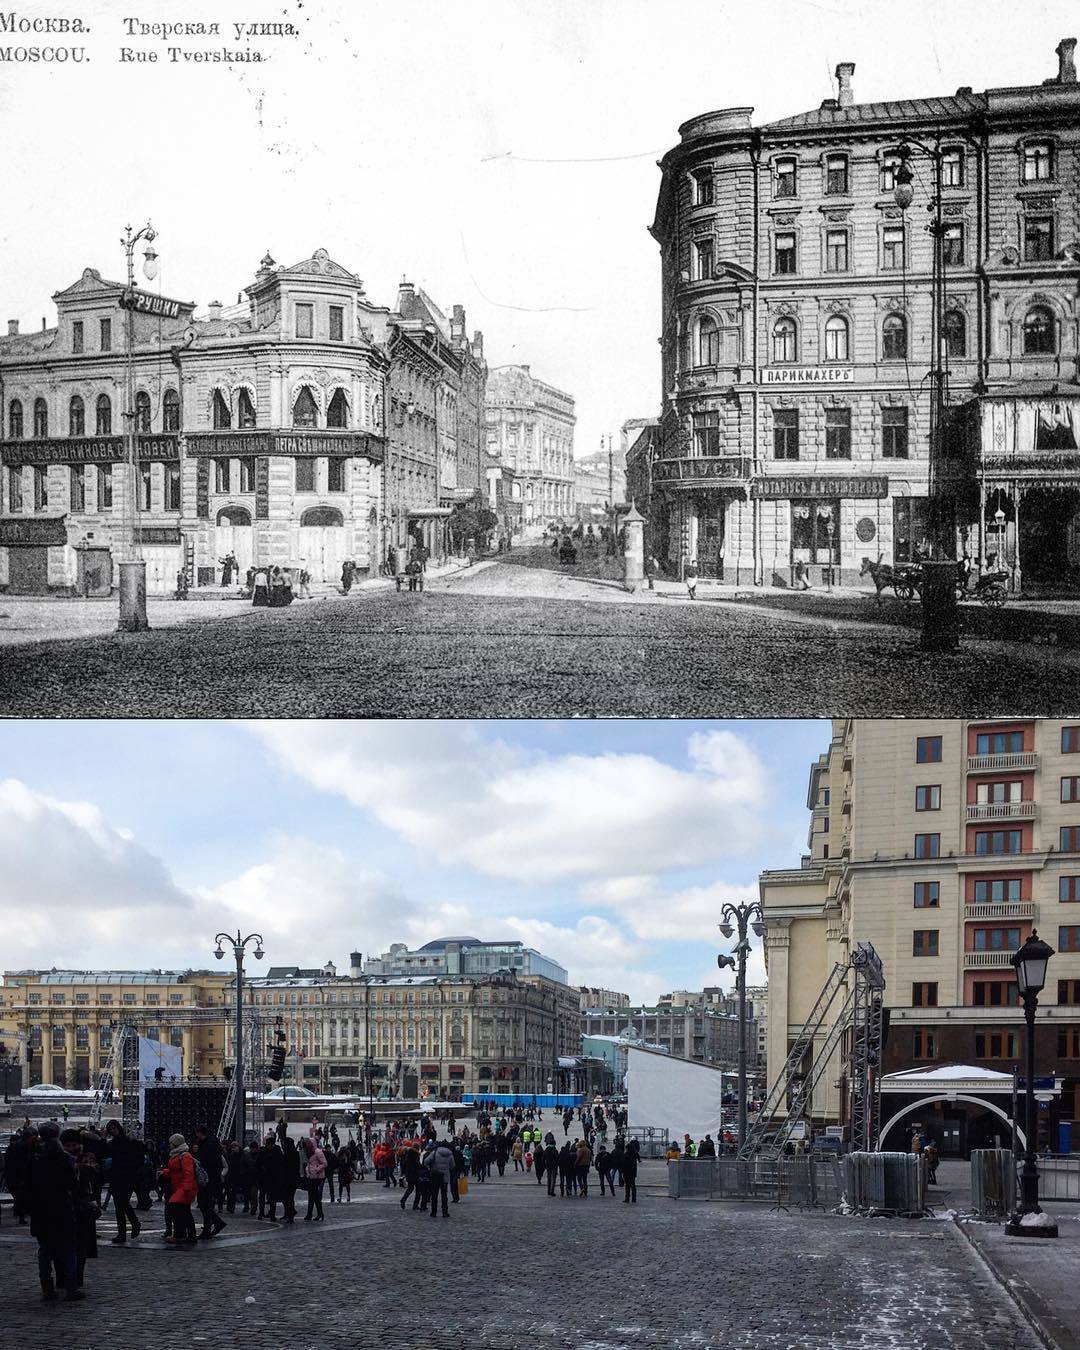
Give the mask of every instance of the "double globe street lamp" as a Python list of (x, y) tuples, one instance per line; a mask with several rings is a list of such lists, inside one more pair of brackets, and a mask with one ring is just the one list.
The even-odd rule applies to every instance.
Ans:
[(1041, 1210), (1038, 1197), (1037, 1140), (1037, 1113), (1035, 1091), (1035, 1019), (1039, 995), (1045, 985), (1048, 961), (1056, 952), (1033, 931), (1025, 942), (1010, 958), (1024, 1010), (1026, 1025), (1025, 1122), (1026, 1144), (1021, 1178), (1021, 1197), (1019, 1206), (1009, 1219), (1005, 1231), (1011, 1236), (1051, 1238), (1058, 1236), (1057, 1223)]
[(242, 1001), (244, 969), (243, 964), (246, 947), (250, 942), (255, 942), (254, 959), (262, 961), (264, 954), (261, 935), (254, 933), (242, 938), (239, 929), (234, 937), (220, 932), (215, 938), (216, 946), (214, 954), (217, 959), (223, 959), (225, 952), (222, 944), (231, 946), (236, 964), (236, 1002), (234, 1079), (236, 1094), (236, 1109), (234, 1117), (234, 1136), (242, 1150), (245, 1146), (245, 1093), (243, 1049)]
[(719, 967), (737, 969), (736, 983), (738, 999), (739, 1037), (738, 1056), (738, 1144), (740, 1150), (745, 1141), (747, 1132), (747, 1030), (746, 1007), (746, 963), (750, 948), (748, 933), (752, 930), (759, 937), (764, 935), (766, 927), (760, 901), (735, 903), (726, 903), (722, 908), (723, 922), (719, 925), (721, 933), (728, 938), (738, 934), (738, 942), (733, 956), (720, 955), (717, 959)]

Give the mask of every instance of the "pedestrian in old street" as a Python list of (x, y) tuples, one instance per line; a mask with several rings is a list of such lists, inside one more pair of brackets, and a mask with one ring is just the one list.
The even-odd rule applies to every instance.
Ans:
[(624, 1199), (626, 1203), (637, 1203), (637, 1191), (636, 1182), (639, 1158), (636, 1140), (632, 1140), (630, 1145), (625, 1151), (622, 1158), (621, 1167), (624, 1189)]
[(131, 1198), (143, 1160), (143, 1146), (137, 1141), (130, 1138), (119, 1121), (114, 1119), (107, 1123), (105, 1131), (107, 1140), (106, 1151), (107, 1177), (117, 1225), (117, 1235), (112, 1240), (113, 1245), (125, 1245), (127, 1238), (127, 1228), (130, 1223), (132, 1239), (136, 1238), (141, 1230), (141, 1224), (131, 1205)]
[(294, 1140), (286, 1134), (280, 1144), (281, 1161), (276, 1170), (279, 1181), (279, 1190), (276, 1197), (281, 1199), (283, 1211), (281, 1223), (286, 1224), (295, 1223), (296, 1207), (295, 1195), (301, 1180), (302, 1165), (300, 1155)]
[(402, 1177), (407, 1185), (400, 1199), (400, 1208), (404, 1211), (409, 1196), (415, 1194), (413, 1209), (418, 1208), (420, 1203), (419, 1184), (419, 1176), (421, 1164), (421, 1157), (419, 1144), (414, 1142), (405, 1150), (401, 1160)]
[(699, 573), (697, 563), (695, 559), (689, 559), (686, 564), (684, 571), (684, 577), (689, 597), (692, 600), (696, 600), (696, 592)]
[(304, 1221), (323, 1221), (325, 1217), (323, 1211), (322, 1196), (326, 1173), (326, 1160), (324, 1152), (313, 1139), (303, 1140), (303, 1147), (306, 1158), (304, 1165), (304, 1172), (308, 1193), (308, 1206)]
[(924, 1146), (923, 1155), (926, 1161), (927, 1171), (927, 1184), (937, 1185), (937, 1169), (939, 1157), (937, 1146), (931, 1138)]
[(354, 578), (355, 564), (350, 560), (346, 560), (342, 565), (341, 578), (343, 594), (347, 595), (350, 593)]
[(430, 1194), (431, 1218), (436, 1216), (441, 1197), (443, 1217), (449, 1217), (448, 1197), (455, 1165), (454, 1152), (449, 1141), (445, 1140), (434, 1145), (423, 1158), (430, 1177)]
[(578, 1196), (587, 1197), (588, 1193), (588, 1179), (592, 1164), (593, 1156), (592, 1149), (584, 1138), (577, 1144), (575, 1162), (575, 1177)]
[[(599, 1178), (601, 1196), (605, 1195), (605, 1185), (609, 1183), (610, 1155), (605, 1145), (601, 1144), (594, 1157), (594, 1165)], [(610, 1194), (614, 1195), (614, 1185), (609, 1185)]]
[(74, 1161), (76, 1173), (75, 1212), (76, 1253), (75, 1286), (81, 1290), (84, 1281), (86, 1259), (96, 1259), (98, 1254), (96, 1222), (101, 1216), (101, 1190), (103, 1181), (96, 1154), (93, 1149), (93, 1138), (72, 1127), (61, 1132), (60, 1141), (64, 1150)]
[(197, 1200), (198, 1188), (195, 1160), (192, 1156), (187, 1142), (182, 1134), (174, 1133), (168, 1139), (168, 1157), (163, 1170), (167, 1193), (166, 1212), (171, 1224), (171, 1235), (164, 1240), (172, 1247), (193, 1246), (196, 1241), (196, 1230), (190, 1206)]
[(200, 1124), (195, 1127), (193, 1154), (206, 1174), (207, 1180), (205, 1185), (200, 1184), (197, 1199), (198, 1208), (203, 1222), (199, 1240), (211, 1240), (226, 1228), (226, 1224), (218, 1211), (219, 1197), (223, 1167), (223, 1156), (219, 1140), (206, 1125)]
[(269, 575), (266, 567), (259, 567), (254, 571), (252, 591), (252, 607), (268, 607), (270, 602), (269, 591)]
[(339, 1203), (343, 1201), (351, 1202), (351, 1185), (353, 1178), (353, 1165), (350, 1151), (347, 1145), (337, 1149), (337, 1172)]
[(524, 1171), (523, 1154), (523, 1146), (520, 1138), (515, 1138), (511, 1146), (510, 1153), (515, 1172)]
[(30, 1218), (30, 1233), (38, 1242), (38, 1266), (43, 1300), (56, 1300), (58, 1286), (64, 1290), (68, 1301), (84, 1297), (76, 1282), (77, 1253), (76, 1204), (78, 1181), (75, 1163), (59, 1143), (59, 1126), (49, 1120), (41, 1125), (29, 1160), (26, 1192)]

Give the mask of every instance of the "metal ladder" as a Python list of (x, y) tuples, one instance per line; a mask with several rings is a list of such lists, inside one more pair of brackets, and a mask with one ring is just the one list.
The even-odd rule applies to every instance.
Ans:
[(803, 1120), (812, 1098), (814, 1088), (826, 1071), (841, 1038), (852, 1022), (857, 997), (856, 988), (852, 989), (825, 1039), (817, 1049), (810, 1073), (796, 1080), (793, 1086), (787, 1114), (769, 1143), (759, 1149), (761, 1155), (768, 1158), (778, 1158), (782, 1154), (797, 1121)]
[[(788, 1097), (798, 1093), (803, 1060), (823, 1028), (838, 995), (845, 986), (849, 967), (846, 963), (837, 962), (830, 973), (813, 1007), (789, 1052), (786, 1062), (770, 1088), (759, 1114), (749, 1129), (738, 1154), (740, 1158), (746, 1159), (762, 1151), (766, 1134), (778, 1127), (781, 1109), (787, 1107), (786, 1118), (781, 1126), (785, 1131), (785, 1141), (795, 1118)], [(815, 1063), (825, 1064), (819, 1055)]]
[[(262, 1020), (253, 1009), (244, 1013), (243, 1040), (243, 1053), (246, 1085), (252, 1087), (257, 1077), (256, 1068), (262, 1068), (256, 1064), (256, 1056), (261, 1050), (261, 1030)], [(232, 1137), (239, 1095), (239, 1085), (235, 1071), (230, 1079), (228, 1090), (218, 1127), (217, 1136), (219, 1140), (226, 1140)]]
[(100, 1071), (93, 1104), (90, 1115), (91, 1123), (100, 1128), (104, 1107), (108, 1101), (113, 1106), (119, 1098), (124, 1125), (127, 1129), (129, 1111), (125, 1110), (125, 1053), (129, 1040), (135, 1045), (135, 1107), (134, 1118), (137, 1118), (138, 1066), (137, 1062), (138, 1044), (136, 1028), (131, 1023), (123, 1023), (116, 1026), (106, 1067)]

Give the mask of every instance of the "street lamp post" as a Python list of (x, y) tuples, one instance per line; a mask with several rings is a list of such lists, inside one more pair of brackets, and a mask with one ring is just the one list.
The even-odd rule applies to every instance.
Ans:
[(737, 932), (739, 938), (734, 957), (726, 956), (717, 957), (720, 968), (737, 965), (737, 982), (739, 1029), (738, 1064), (738, 1148), (743, 1147), (747, 1132), (747, 1030), (746, 1007), (746, 963), (749, 950), (748, 932), (752, 930), (758, 937), (765, 933), (764, 915), (760, 903), (755, 901), (735, 904), (725, 903), (722, 909), (723, 921), (719, 926), (724, 936), (730, 938)]
[(1026, 1075), (1025, 1088), (1026, 1144), (1021, 1175), (1021, 1199), (1019, 1207), (1010, 1218), (1005, 1230), (1008, 1235), (1026, 1237), (1058, 1237), (1057, 1224), (1041, 1210), (1038, 1199), (1037, 1138), (1037, 1121), (1035, 1091), (1035, 1018), (1039, 994), (1045, 985), (1047, 963), (1055, 951), (1033, 931), (1027, 940), (1010, 958), (1024, 1010), (1026, 1025)]
[(146, 241), (143, 272), (150, 281), (158, 274), (157, 255), (153, 247), (156, 232), (149, 222), (134, 234), (130, 225), (125, 227), (125, 237), (121, 242), (125, 250), (127, 284), (123, 302), (126, 313), (125, 333), (126, 367), (124, 419), (127, 479), (126, 500), (131, 504), (130, 534), (123, 542), (123, 556), (120, 562), (120, 608), (118, 628), (125, 631), (141, 631), (148, 628), (146, 605), (146, 568), (141, 546), (136, 403), (134, 355), (134, 248), (141, 239)]
[(1006, 515), (1000, 504), (994, 514), (997, 538), (997, 548), (996, 571), (1007, 571), (1005, 548), (1005, 529)]
[(254, 933), (242, 938), (239, 929), (235, 937), (220, 932), (216, 937), (215, 957), (220, 960), (225, 954), (222, 944), (231, 945), (236, 964), (235, 1064), (234, 1070), (237, 1102), (234, 1123), (234, 1137), (242, 1150), (245, 1146), (245, 1094), (243, 1048), (242, 1003), (243, 981), (243, 958), (248, 942), (255, 942), (254, 959), (261, 960), (264, 955), (261, 935)]
[[(921, 645), (925, 650), (939, 652), (956, 650), (959, 645), (959, 615), (956, 592), (956, 546), (952, 486), (946, 495), (942, 480), (946, 446), (948, 395), (948, 369), (946, 355), (946, 301), (944, 247), (946, 229), (943, 204), (943, 148), (940, 141), (931, 146), (909, 137), (897, 147), (894, 177), (894, 199), (903, 214), (912, 203), (914, 174), (909, 164), (915, 146), (927, 156), (933, 167), (933, 196), (927, 208), (934, 216), (927, 228), (933, 239), (931, 300), (932, 304), (930, 377), (931, 387), (931, 408), (928, 465), (928, 507), (930, 540), (933, 557), (923, 564)], [(910, 331), (905, 329), (905, 353), (910, 343)]]

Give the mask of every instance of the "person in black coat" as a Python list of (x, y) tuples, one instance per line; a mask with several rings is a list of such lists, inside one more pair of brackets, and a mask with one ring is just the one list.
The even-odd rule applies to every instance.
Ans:
[(500, 1177), (504, 1175), (506, 1164), (508, 1160), (511, 1146), (503, 1129), (496, 1134), (494, 1145), (496, 1166)]
[(611, 1168), (611, 1156), (606, 1147), (603, 1143), (596, 1153), (594, 1159), (594, 1166), (599, 1175), (601, 1196), (605, 1195), (605, 1183), (609, 1184), (608, 1189), (613, 1196), (615, 1187), (611, 1184), (610, 1172)]
[(260, 1220), (267, 1217), (274, 1221), (276, 1217), (275, 1185), (278, 1181), (278, 1168), (274, 1153), (279, 1153), (272, 1135), (267, 1138), (259, 1149), (256, 1159), (256, 1172), (258, 1203), (258, 1216)]
[(195, 1146), (192, 1151), (208, 1176), (207, 1185), (199, 1189), (197, 1203), (203, 1222), (202, 1231), (199, 1235), (200, 1240), (208, 1240), (218, 1235), (227, 1225), (218, 1211), (219, 1196), (223, 1171), (223, 1156), (219, 1139), (211, 1133), (206, 1125), (197, 1125), (195, 1129)]
[(636, 1139), (632, 1140), (623, 1155), (621, 1167), (624, 1186), (624, 1203), (637, 1202), (636, 1185), (639, 1157)]
[(31, 1155), (37, 1143), (37, 1133), (34, 1127), (27, 1125), (12, 1136), (5, 1154), (4, 1178), (13, 1201), (13, 1212), (20, 1226), (27, 1224), (29, 1212), (29, 1176)]
[(63, 1288), (69, 1301), (85, 1297), (76, 1282), (77, 1254), (76, 1207), (78, 1181), (75, 1163), (59, 1144), (59, 1127), (53, 1122), (45, 1122), (39, 1129), (39, 1141), (30, 1158), (27, 1189), (31, 1235), (38, 1241), (38, 1264), (43, 1300), (56, 1300), (58, 1285)]
[(112, 1245), (125, 1245), (127, 1238), (127, 1227), (130, 1222), (131, 1238), (136, 1238), (142, 1229), (131, 1203), (131, 1196), (136, 1187), (143, 1162), (143, 1146), (129, 1136), (119, 1121), (112, 1119), (106, 1125), (107, 1144), (106, 1149), (108, 1182), (117, 1224), (117, 1233)]
[(554, 1195), (557, 1180), (560, 1174), (560, 1151), (549, 1131), (543, 1153), (547, 1178), (547, 1192), (550, 1197)]
[(281, 1160), (276, 1170), (279, 1186), (276, 1198), (280, 1199), (283, 1209), (282, 1223), (291, 1225), (295, 1220), (296, 1209), (295, 1202), (295, 1193), (301, 1181), (302, 1167), (300, 1156), (295, 1141), (286, 1134), (282, 1140), (280, 1149)]
[(414, 1209), (419, 1208), (420, 1202), (419, 1176), (421, 1163), (421, 1157), (418, 1145), (414, 1144), (405, 1149), (401, 1159), (401, 1171), (406, 1187), (400, 1201), (400, 1208), (404, 1210), (408, 1197), (415, 1192)]

